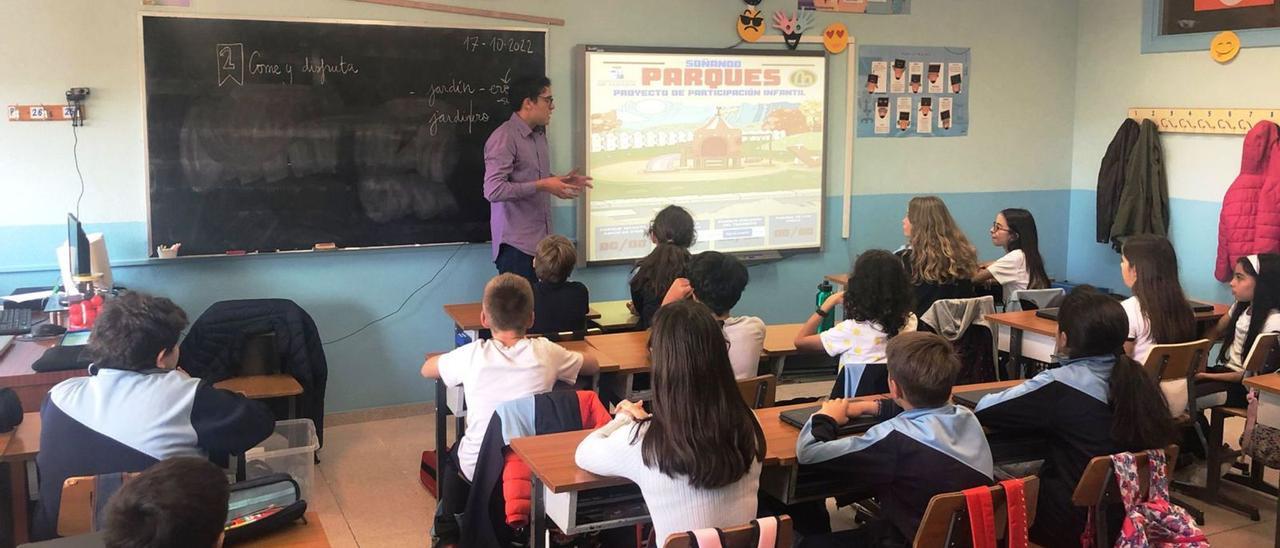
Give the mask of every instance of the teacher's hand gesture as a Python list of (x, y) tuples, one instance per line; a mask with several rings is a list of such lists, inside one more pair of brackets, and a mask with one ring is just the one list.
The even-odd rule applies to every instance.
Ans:
[(563, 176), (554, 176), (542, 179), (537, 181), (537, 188), (541, 191), (547, 192), (561, 199), (569, 199), (576, 198), (581, 192), (583, 188), (590, 187), (592, 179), (578, 174), (576, 169)]

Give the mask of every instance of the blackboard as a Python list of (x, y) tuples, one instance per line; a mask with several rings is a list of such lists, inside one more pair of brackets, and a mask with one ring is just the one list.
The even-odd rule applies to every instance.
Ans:
[(490, 203), (483, 198), (483, 146), (491, 131), (511, 117), (506, 84), (520, 77), (545, 72), (545, 31), (535, 30), (466, 29), (351, 22), (282, 21), (146, 16), (142, 18), (148, 166), (149, 235), (151, 246), (181, 242), (181, 255), (311, 249), (319, 243), (332, 243), (341, 248), (488, 241)]

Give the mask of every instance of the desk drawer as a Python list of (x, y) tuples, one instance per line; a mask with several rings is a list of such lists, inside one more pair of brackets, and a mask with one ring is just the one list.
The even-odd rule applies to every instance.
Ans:
[(583, 491), (556, 494), (544, 488), (544, 497), (547, 515), (565, 534), (574, 534), (615, 528), (649, 521), (649, 515), (638, 485), (628, 484)]

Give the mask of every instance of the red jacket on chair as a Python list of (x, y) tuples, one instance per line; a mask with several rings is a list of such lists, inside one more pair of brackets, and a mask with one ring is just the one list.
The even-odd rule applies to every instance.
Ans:
[(1280, 150), (1280, 128), (1267, 120), (1255, 126), (1244, 139), (1241, 171), (1224, 196), (1220, 215), (1218, 252), (1214, 276), (1221, 282), (1230, 280), (1235, 261), (1240, 257), (1256, 253), (1280, 251)]

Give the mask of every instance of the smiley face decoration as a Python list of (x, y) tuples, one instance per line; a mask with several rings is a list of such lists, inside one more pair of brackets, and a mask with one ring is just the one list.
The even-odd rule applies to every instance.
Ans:
[(1213, 60), (1221, 64), (1226, 64), (1235, 58), (1238, 54), (1240, 50), (1240, 41), (1238, 35), (1231, 31), (1226, 31), (1218, 34), (1212, 38), (1210, 45), (1210, 54)]
[(765, 32), (764, 21), (760, 11), (753, 7), (749, 7), (740, 14), (736, 23), (736, 29), (739, 36), (744, 42), (753, 43), (757, 41)]
[(782, 33), (785, 43), (789, 49), (794, 50), (798, 47), (803, 32), (813, 25), (815, 17), (812, 10), (801, 10), (794, 16), (788, 16), (782, 11), (776, 11), (774, 15), (774, 20), (773, 27)]
[(837, 22), (827, 26), (823, 34), (823, 40), (824, 46), (829, 53), (834, 54), (842, 53), (847, 47), (849, 42), (848, 32), (846, 26), (842, 23)]

